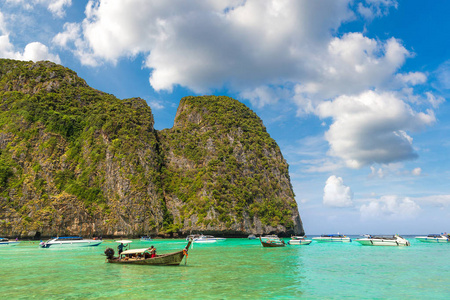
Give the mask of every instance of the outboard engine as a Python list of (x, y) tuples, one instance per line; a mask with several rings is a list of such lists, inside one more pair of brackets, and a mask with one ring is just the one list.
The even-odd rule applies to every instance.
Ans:
[(114, 249), (110, 248), (107, 248), (104, 252), (105, 256), (106, 254), (107, 259), (113, 259), (114, 257), (114, 253), (115, 255)]

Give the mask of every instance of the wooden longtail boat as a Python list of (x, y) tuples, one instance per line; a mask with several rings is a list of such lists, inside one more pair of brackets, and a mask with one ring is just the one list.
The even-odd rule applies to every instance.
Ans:
[(165, 254), (156, 255), (155, 257), (151, 257), (150, 248), (137, 249), (133, 249), (122, 252), (118, 257), (114, 256), (114, 250), (110, 248), (105, 249), (106, 261), (109, 263), (127, 264), (146, 265), (179, 265), (184, 257), (188, 255), (188, 250), (193, 240), (189, 240), (188, 244), (183, 250), (171, 253)]
[(268, 236), (262, 237), (260, 236), (259, 238), (261, 243), (263, 247), (284, 247), (286, 246), (285, 242), (278, 237), (276, 236)]

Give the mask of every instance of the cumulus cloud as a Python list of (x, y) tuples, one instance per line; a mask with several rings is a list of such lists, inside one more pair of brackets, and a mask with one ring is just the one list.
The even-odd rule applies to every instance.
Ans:
[(415, 217), (421, 211), (421, 207), (414, 201), (408, 197), (402, 197), (390, 195), (391, 196), (384, 196), (379, 199), (375, 199), (366, 204), (363, 204), (360, 208), (361, 219), (407, 219)]
[(328, 43), (332, 31), (337, 29), (342, 22), (351, 18), (353, 14), (348, 7), (350, 0), (288, 1), (227, 0), (218, 2), (198, 0), (188, 2), (179, 0), (170, 2), (133, 0), (125, 2), (111, 1), (90, 1), (86, 9), (86, 17), (82, 24), (82, 37), (96, 59), (115, 63), (120, 57), (141, 54), (148, 56), (144, 65), (151, 70), (150, 83), (157, 90), (169, 90), (175, 85), (181, 85), (200, 92), (228, 85), (239, 89), (250, 86), (258, 87), (262, 84), (280, 84), (307, 75), (305, 70), (314, 67), (307, 54), (314, 53)]
[(337, 207), (347, 207), (352, 206), (353, 193), (350, 188), (343, 183), (343, 178), (332, 175), (327, 179), (326, 184), (324, 188), (323, 203), (328, 206)]
[(3, 15), (0, 11), (0, 57), (21, 60), (30, 60), (34, 61), (45, 60), (49, 60), (60, 64), (60, 59), (58, 55), (50, 54), (49, 48), (45, 45), (41, 43), (37, 42), (33, 42), (26, 45), (23, 51), (16, 51), (14, 45), (10, 41), (9, 36), (4, 19)]
[(355, 96), (341, 96), (334, 100), (321, 103), (318, 107), (317, 114), (323, 118), (331, 117), (333, 122), (325, 136), (330, 145), (330, 155), (342, 158), (346, 163), (348, 167), (357, 168), (375, 163), (384, 164), (416, 158), (417, 156), (412, 146), (412, 138), (408, 135), (407, 131), (415, 132), (435, 122), (435, 117), (433, 111), (421, 112), (416, 112), (406, 103), (391, 93), (378, 93), (371, 90)]
[[(333, 122), (326, 136), (331, 148), (329, 154), (344, 159), (348, 166), (355, 168), (374, 163), (387, 163), (415, 158), (410, 134), (434, 122), (434, 113), (430, 110), (423, 113), (414, 111), (407, 103), (415, 97), (413, 87), (426, 82), (427, 76), (420, 72), (397, 74), (407, 58), (414, 55), (395, 36), (386, 40), (372, 39), (356, 32), (335, 36), (342, 23), (353, 20), (359, 16), (369, 19), (382, 16), (398, 4), (393, 0), (367, 0), (354, 6), (351, 0), (311, 0), (285, 1), (234, 0), (152, 1), (139, 0), (119, 1), (89, 0), (85, 10), (85, 19), (80, 23), (67, 23), (62, 31), (54, 37), (55, 44), (72, 50), (82, 64), (94, 66), (107, 62), (114, 64), (122, 57), (133, 58), (144, 55), (144, 67), (149, 68), (149, 83), (157, 91), (170, 91), (178, 84), (197, 93), (205, 93), (224, 87), (260, 108), (288, 99), (297, 105), (299, 114), (315, 114), (322, 118), (332, 118)], [(411, 99), (381, 91), (394, 84), (402, 87)], [(425, 98), (434, 109), (444, 100), (431, 94)], [(71, 2), (53, 0), (54, 7), (66, 8)], [(349, 108), (347, 113), (342, 107)]]

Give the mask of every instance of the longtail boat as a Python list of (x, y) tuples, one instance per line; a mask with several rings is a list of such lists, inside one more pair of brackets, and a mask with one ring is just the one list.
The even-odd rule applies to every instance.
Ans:
[(263, 247), (284, 247), (286, 246), (285, 242), (278, 237), (279, 236), (272, 235), (271, 236), (259, 237), (261, 243)]
[(188, 250), (193, 240), (189, 240), (188, 244), (186, 246), (183, 250), (171, 253), (165, 254), (155, 255), (152, 258), (151, 248), (135, 249), (127, 250), (123, 252), (118, 256), (114, 256), (114, 251), (112, 248), (108, 248), (105, 250), (106, 260), (109, 263), (129, 264), (146, 265), (179, 265), (186, 255), (186, 259), (188, 255)]

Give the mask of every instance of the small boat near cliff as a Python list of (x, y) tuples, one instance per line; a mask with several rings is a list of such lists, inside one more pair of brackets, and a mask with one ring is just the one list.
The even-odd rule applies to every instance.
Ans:
[(367, 237), (363, 238), (356, 239), (355, 241), (359, 243), (364, 246), (410, 246), (410, 242), (404, 238), (398, 235), (388, 236), (376, 236), (368, 235)]
[(224, 241), (227, 239), (225, 238), (221, 238), (215, 237), (211, 235), (195, 234), (194, 235), (190, 235), (185, 239), (188, 240), (192, 239), (193, 243), (212, 243)]
[(426, 236), (418, 236), (414, 238), (418, 240), (418, 241), (432, 243), (450, 243), (450, 235), (442, 234), (430, 234)]
[(313, 240), (309, 240), (305, 239), (305, 236), (292, 236), (290, 241), (288, 241), (288, 244), (291, 245), (309, 245), (312, 241)]
[(344, 235), (337, 233), (339, 234), (328, 234), (330, 235), (325, 234), (320, 236), (321, 237), (315, 237), (311, 239), (318, 242), (351, 242), (352, 240), (348, 237)]
[(19, 244), (21, 242), (17, 241), (11, 241), (7, 238), (1, 238), (0, 236), (0, 246), (14, 246)]
[(141, 236), (140, 241), (143, 242), (148, 242), (152, 241), (152, 238), (149, 236)]
[(109, 263), (127, 264), (146, 265), (179, 265), (184, 257), (188, 258), (188, 251), (191, 244), (193, 240), (189, 240), (187, 245), (183, 250), (171, 253), (165, 254), (157, 254), (152, 257), (151, 248), (133, 249), (124, 251), (118, 257), (114, 256), (114, 251), (112, 248), (108, 248), (105, 250), (106, 260)]
[(285, 247), (286, 245), (286, 243), (276, 235), (268, 235), (270, 236), (259, 237), (261, 244), (264, 247)]
[(82, 237), (76, 236), (70, 236), (68, 237), (59, 237), (53, 238), (45, 242), (42, 242), (38, 245), (42, 248), (53, 248), (68, 247), (66, 248), (73, 247), (91, 247), (100, 245), (102, 242), (102, 240), (92, 239), (83, 239)]

